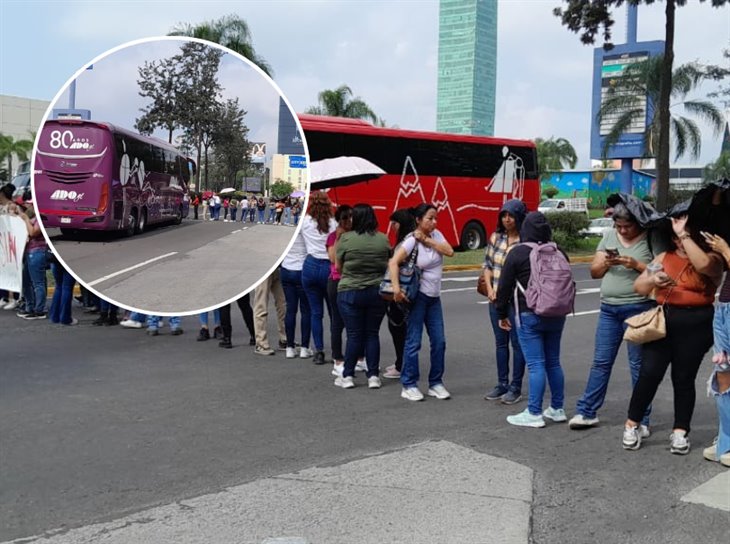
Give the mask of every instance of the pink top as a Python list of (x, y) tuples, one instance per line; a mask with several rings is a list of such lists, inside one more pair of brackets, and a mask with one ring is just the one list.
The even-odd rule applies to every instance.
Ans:
[[(341, 279), (341, 275), (336, 269), (335, 263), (330, 262), (330, 272), (329, 279), (334, 281), (338, 281)], [(328, 235), (325, 245), (327, 249), (335, 245), (336, 241), (336, 236), (337, 234), (335, 230)]]

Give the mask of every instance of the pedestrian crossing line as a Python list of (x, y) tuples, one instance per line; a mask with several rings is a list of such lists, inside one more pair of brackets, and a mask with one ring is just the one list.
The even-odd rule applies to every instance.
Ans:
[(172, 252), (165, 254), (145, 261), (103, 277), (88, 283), (88, 286), (93, 286), (100, 283), (117, 276), (136, 269), (147, 265), (153, 262), (164, 259), (177, 254), (177, 252)]
[(242, 231), (244, 229), (239, 229), (231, 232), (233, 233), (231, 234), (234, 234)]

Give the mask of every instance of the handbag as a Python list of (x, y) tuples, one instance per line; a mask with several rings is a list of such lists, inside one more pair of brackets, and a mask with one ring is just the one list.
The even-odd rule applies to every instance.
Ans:
[(477, 292), (481, 295), (487, 297), (489, 296), (487, 288), (487, 286), (483, 273), (479, 275), (477, 283)]
[[(664, 311), (664, 306), (668, 301), (674, 287), (669, 289), (663, 304), (646, 311), (640, 313), (625, 320), (627, 327), (623, 339), (638, 344), (642, 344), (651, 342), (662, 339), (666, 337), (666, 323)], [(689, 265), (686, 265), (679, 275), (680, 278)]]
[[(413, 301), (417, 295), (419, 290), (421, 271), (416, 264), (418, 253), (418, 243), (416, 243), (407, 260), (402, 263), (399, 267), (399, 280), (400, 288), (404, 293), (409, 301)], [(384, 277), (379, 286), (379, 293), (382, 298), (388, 301), (394, 301), (394, 291), (390, 276), (390, 271), (386, 270)]]

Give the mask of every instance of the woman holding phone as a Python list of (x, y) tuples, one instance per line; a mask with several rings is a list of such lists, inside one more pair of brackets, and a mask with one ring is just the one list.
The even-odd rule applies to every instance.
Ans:
[[(620, 203), (614, 207), (613, 219), (615, 228), (605, 234), (598, 246), (591, 265), (591, 278), (601, 279), (600, 310), (595, 337), (594, 357), (584, 392), (577, 402), (576, 413), (569, 423), (570, 429), (584, 429), (599, 424), (597, 413), (604, 402), (611, 374), (626, 328), (625, 320), (651, 308), (655, 303), (647, 296), (634, 292), (634, 283), (653, 257), (647, 241), (647, 233), (624, 204)], [(637, 383), (642, 362), (641, 345), (627, 343), (627, 351), (632, 387)], [(649, 422), (650, 406), (641, 419), (640, 431), (644, 439), (650, 435)]]
[(689, 431), (696, 398), (695, 380), (702, 359), (713, 343), (713, 324), (715, 292), (723, 274), (722, 258), (715, 252), (707, 253), (686, 229), (687, 216), (671, 219), (673, 248), (658, 255), (651, 264), (661, 265), (662, 269), (652, 273), (646, 269), (637, 279), (634, 286), (638, 294), (648, 295), (655, 290), (657, 304), (663, 304), (666, 323), (666, 337), (643, 345), (643, 359), (638, 381), (634, 387), (624, 428), (622, 441), (623, 449), (639, 450), (643, 438), (639, 425), (655, 395), (667, 369), (671, 365), (671, 376), (674, 393), (674, 421), (670, 438), (670, 453), (684, 455), (690, 452)]

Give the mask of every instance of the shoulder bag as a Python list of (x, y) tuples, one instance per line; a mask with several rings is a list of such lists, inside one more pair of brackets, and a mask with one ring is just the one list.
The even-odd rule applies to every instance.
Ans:
[[(399, 280), (400, 288), (405, 294), (408, 300), (412, 302), (418, 294), (420, 282), (421, 271), (416, 264), (418, 253), (418, 243), (417, 241), (408, 258), (399, 266)], [(394, 299), (394, 291), (390, 276), (390, 271), (387, 269), (385, 275), (379, 286), (379, 293), (384, 300), (391, 301)]]

